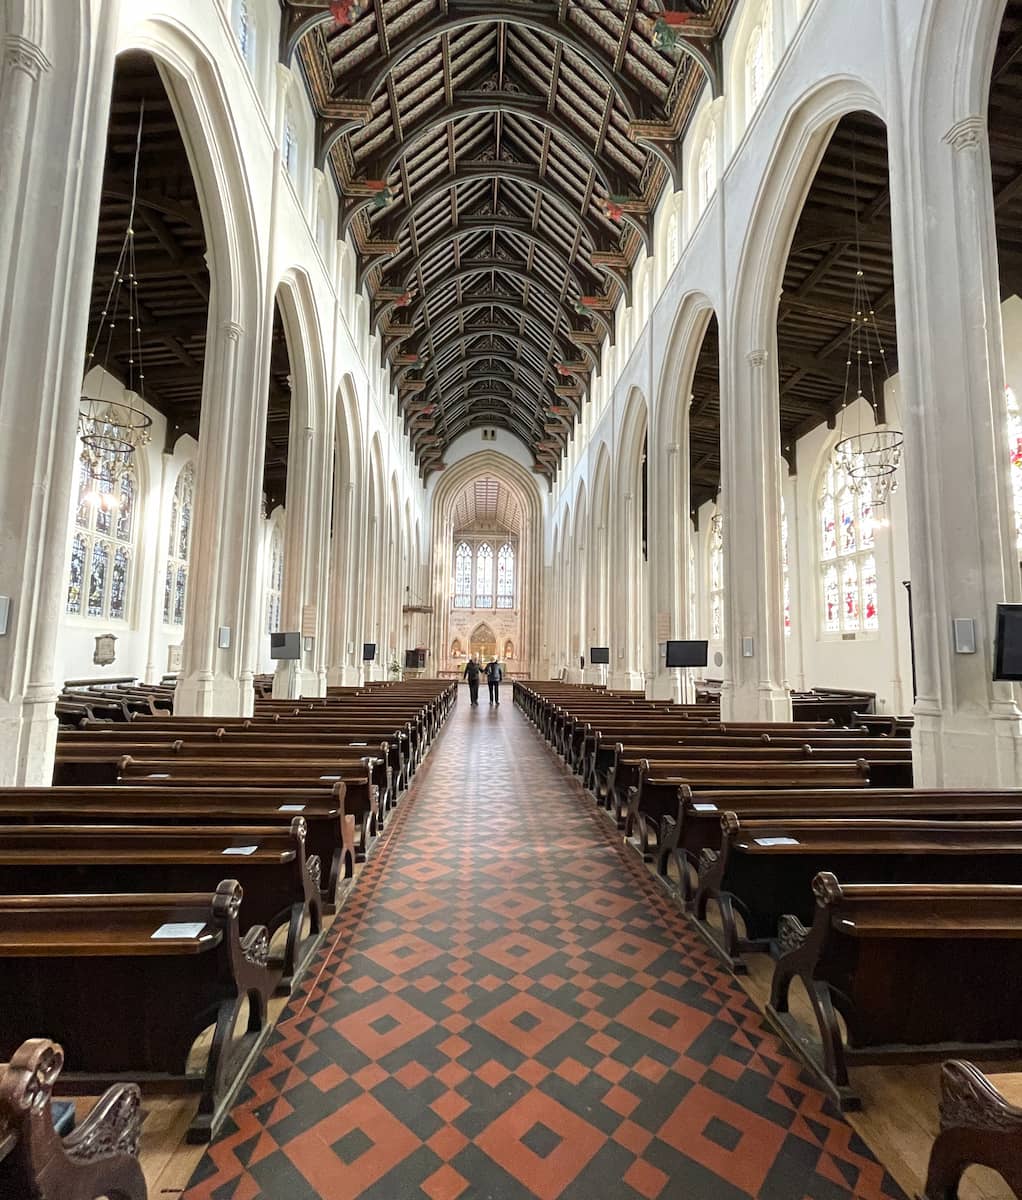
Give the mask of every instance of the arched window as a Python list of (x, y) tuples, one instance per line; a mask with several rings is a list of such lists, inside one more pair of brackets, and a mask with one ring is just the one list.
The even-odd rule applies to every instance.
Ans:
[(163, 617), (164, 623), (179, 626), (184, 624), (185, 603), (191, 538), (194, 489), (194, 466), (189, 462), (180, 473), (175, 487), (172, 505), (166, 567)]
[(454, 607), (459, 608), (472, 608), (472, 552), (468, 543), (462, 542), (457, 547), (455, 552), (454, 575)]
[(250, 0), (234, 0), (233, 8), (232, 23), (240, 51), (250, 71), (255, 68), (256, 37), (255, 22), (252, 12)]
[(710, 640), (721, 641), (724, 635), (723, 615), (724, 559), (723, 517), (720, 513), (714, 515), (711, 521), (709, 544), (710, 582)]
[(694, 540), (690, 538), (688, 559), (689, 575), (688, 603), (689, 611), (689, 637), (695, 637), (697, 626), (697, 595), (696, 572), (696, 558)]
[(765, 21), (753, 30), (746, 49), (745, 70), (746, 98), (746, 119), (751, 118), (765, 93), (768, 80), (768, 71), (769, 29)]
[(791, 600), (790, 562), (789, 545), (789, 524), (784, 501), (782, 496), (781, 505), (781, 549), (783, 580), (783, 615), (785, 636), (790, 638), (792, 631)]
[(266, 631), (271, 633), (280, 631), (281, 605), (284, 559), (283, 535), (279, 524), (275, 524), (271, 533), (266, 595), (267, 626)]
[(132, 567), (136, 496), (136, 484), (133, 468), (125, 469), (116, 485), (108, 468), (101, 468), (97, 476), (93, 476), (84, 455), (79, 460), (78, 500), (72, 544), (66, 610), (70, 614), (100, 619), (127, 620)]
[(857, 491), (837, 455), (833, 454), (823, 475), (818, 501), (820, 580), (823, 629), (828, 635), (878, 630), (878, 587), (875, 554), (875, 525), (871, 486), (867, 480)]
[(1008, 433), (1017, 545), (1022, 556), (1022, 412), (1015, 391), (1009, 387), (1006, 391), (1006, 402), (1008, 421)]
[(282, 141), (282, 159), (286, 170), (293, 180), (297, 183), (298, 167), (299, 141), (296, 122), (292, 108), (289, 104), (286, 108)]
[(679, 225), (677, 212), (672, 212), (669, 219), (667, 234), (667, 269), (669, 274), (677, 264), (680, 252)]
[(476, 587), (475, 604), (477, 608), (490, 608), (494, 607), (493, 586), (493, 552), (491, 546), (487, 543), (483, 543), (476, 550)]
[(514, 608), (515, 588), (515, 552), (510, 543), (505, 543), (501, 548), (498, 554), (497, 567), (497, 608), (510, 609)]
[(697, 193), (699, 214), (704, 211), (716, 187), (716, 129), (712, 122), (703, 142), (699, 155), (697, 171)]

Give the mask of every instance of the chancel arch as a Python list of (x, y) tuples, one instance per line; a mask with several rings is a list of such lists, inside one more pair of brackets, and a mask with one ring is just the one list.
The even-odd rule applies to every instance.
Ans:
[[(516, 649), (515, 673), (527, 673), (538, 660), (541, 646), (542, 503), (533, 476), (512, 458), (497, 451), (484, 451), (469, 455), (443, 473), (433, 492), (431, 505), (434, 596), (430, 650), (438, 669), (456, 673), (465, 665), (449, 655), (454, 641), (470, 649), (475, 628), (484, 624), (492, 633), (492, 653), (495, 657), (509, 640)], [(505, 586), (501, 592), (502, 554)]]

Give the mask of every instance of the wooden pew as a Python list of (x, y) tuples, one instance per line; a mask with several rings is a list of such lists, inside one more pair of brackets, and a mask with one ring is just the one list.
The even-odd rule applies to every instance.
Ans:
[[(664, 787), (631, 788), (625, 826), (625, 837), (637, 834), (643, 856), (651, 856), (655, 852), (659, 864), (677, 850), (681, 823), (681, 787), (686, 787), (696, 794), (704, 790), (785, 790), (793, 788), (813, 788), (819, 790), (834, 788), (862, 788), (869, 782), (868, 768), (862, 759), (847, 763), (816, 763), (810, 760), (775, 763), (748, 762), (738, 759), (721, 759), (714, 762), (681, 762), (668, 764), (667, 773), (671, 781)], [(640, 773), (647, 778), (650, 774), (649, 765), (640, 765)]]
[[(256, 774), (272, 763), (279, 769), (300, 768), (309, 761), (326, 761), (338, 774), (352, 793), (347, 799), (347, 811), (361, 819), (371, 813), (374, 834), (387, 809), (396, 806), (397, 799), (387, 743), (330, 750), (308, 746), (300, 742), (265, 740), (239, 747), (236, 743), (203, 733), (167, 742), (137, 741), (128, 736), (77, 734), (58, 737), (53, 784), (61, 786), (113, 785), (122, 777), (122, 764), (127, 758), (134, 762), (158, 760), (175, 762), (222, 760), (226, 763), (246, 763)], [(149, 773), (138, 767), (138, 774)]]
[(673, 857), (678, 868), (682, 898), (690, 899), (695, 890), (695, 873), (705, 850), (721, 850), (721, 813), (734, 812), (741, 822), (769, 819), (878, 818), (938, 821), (977, 821), (1022, 820), (1022, 790), (986, 791), (906, 789), (814, 789), (695, 791), (684, 783), (676, 789), (678, 809), (676, 834), (657, 859), (658, 871), (666, 876), (668, 858)]
[[(267, 1029), (267, 1004), (279, 981), (280, 971), (268, 965), (269, 939), (267, 930), (254, 925), (242, 939), (238, 928), (243, 889), (228, 878), (211, 894), (0, 896), (0, 1057), (12, 1053), (40, 1023), (53, 1031), (64, 1048), (69, 1069), (66, 1081), (86, 1090), (128, 1077), (143, 1084), (183, 1081), (199, 1091), (199, 1106), (188, 1133), (190, 1141), (206, 1141), (215, 1133)], [(212, 1023), (215, 1032), (202, 1076), (187, 1075), (188, 1057), (196, 1040)], [(247, 1000), (247, 1031), (235, 1045), (233, 1031)]]
[[(280, 827), (187, 827), (176, 825), (0, 824), (0, 894), (196, 892), (213, 891), (228, 868), (246, 894), (244, 933), (250, 926), (267, 928), (271, 941), (279, 930), (286, 929), (285, 947), (279, 961), (283, 987), (288, 988), (306, 958), (315, 947), (322, 932), (319, 858), (305, 854), (306, 822), (297, 815), (288, 831)], [(306, 920), (310, 928), (309, 938), (302, 939)]]
[(968, 1061), (951, 1060), (943, 1065), (941, 1077), (940, 1130), (930, 1156), (926, 1187), (922, 1200), (958, 1200), (962, 1175), (971, 1165), (981, 1165), (999, 1173), (1017, 1196), (1022, 1196), (1022, 1073), (988, 1076)]
[[(996, 884), (840, 883), (832, 872), (818, 874), (811, 887), (816, 906), (809, 929), (794, 916), (785, 920), (767, 1015), (791, 1049), (811, 1068), (823, 1086), (845, 1108), (859, 1107), (861, 1101), (849, 1084), (848, 1064), (945, 1058), (949, 1052), (976, 1058), (1022, 1057), (1022, 991), (1017, 987), (1022, 968), (1022, 887)], [(823, 1053), (789, 1011), (790, 986), (794, 979), (801, 978), (809, 996)], [(838, 1012), (847, 1027), (847, 1042), (842, 1036)]]
[(297, 814), (306, 822), (305, 853), (317, 857), (321, 865), (322, 904), (334, 904), (341, 873), (349, 876), (355, 853), (353, 823), (344, 818), (344, 784), (336, 785), (328, 797), (319, 789), (209, 786), (208, 778), (202, 787), (172, 786), (166, 781), (151, 781), (149, 786), (18, 788), (0, 789), (0, 824), (157, 824), (196, 826), (273, 826), (289, 831)]
[(109, 1089), (75, 1131), (64, 1138), (55, 1130), (52, 1103), (53, 1090), (64, 1063), (62, 1047), (44, 1039), (32, 1039), (19, 1046), (8, 1064), (0, 1064), (0, 1197), (11, 1200), (146, 1200), (147, 1188), (137, 1157), (142, 1118), (140, 1093), (135, 1085), (122, 1085)]
[[(873, 817), (831, 818), (740, 819), (733, 811), (721, 814), (721, 851), (704, 851), (692, 913), (694, 924), (731, 970), (745, 972), (744, 953), (770, 951), (777, 938), (782, 916), (808, 923), (812, 915), (812, 882), (821, 871), (840, 872), (849, 882), (898, 883), (902, 882), (975, 884), (987, 880), (1008, 884), (1022, 884), (1022, 821), (933, 821)], [(708, 906), (713, 901), (721, 917), (719, 930), (708, 921)], [(745, 934), (738, 929), (741, 916)]]

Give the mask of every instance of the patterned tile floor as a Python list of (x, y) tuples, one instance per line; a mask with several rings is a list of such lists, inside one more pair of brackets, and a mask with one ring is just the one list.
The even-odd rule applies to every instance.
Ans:
[(185, 1200), (397, 1200), (683, 1198), (687, 1200), (879, 1200), (902, 1195), (866, 1147), (774, 1039), (740, 986), (716, 966), (698, 939), (563, 771), (505, 691), (500, 709), (460, 702), (335, 924), (311, 974), (292, 1001), (222, 1135), (198, 1166)]

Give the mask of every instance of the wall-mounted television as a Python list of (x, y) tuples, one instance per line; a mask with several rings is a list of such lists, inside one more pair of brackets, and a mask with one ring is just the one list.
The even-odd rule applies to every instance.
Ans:
[(609, 647), (590, 647), (589, 661), (591, 665), (610, 665), (610, 651)]
[(301, 634), (297, 632), (275, 632), (270, 634), (270, 660), (299, 660), (302, 654), (301, 645)]
[(994, 680), (1013, 681), (1022, 681), (1022, 604), (998, 604), (996, 616), (994, 666), (993, 676)]
[(375, 661), (377, 648), (375, 643), (364, 643), (363, 648), (362, 661), (365, 663)]
[(706, 667), (708, 660), (708, 642), (704, 640), (669, 640), (666, 644), (666, 668)]

